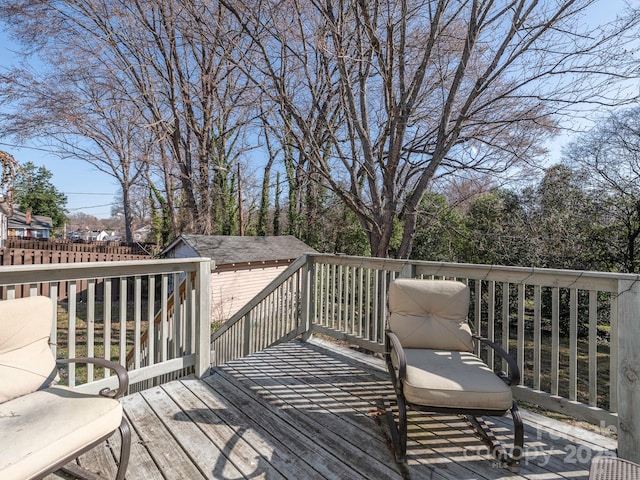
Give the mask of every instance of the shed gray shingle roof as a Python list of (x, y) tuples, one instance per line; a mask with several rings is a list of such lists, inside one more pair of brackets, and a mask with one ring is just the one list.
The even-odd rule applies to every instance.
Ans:
[(232, 264), (254, 262), (290, 260), (295, 259), (306, 253), (317, 253), (315, 250), (293, 236), (219, 236), (197, 235), (181, 235), (176, 242), (167, 248), (168, 251), (181, 239), (195, 250), (199, 256), (212, 258), (217, 265)]

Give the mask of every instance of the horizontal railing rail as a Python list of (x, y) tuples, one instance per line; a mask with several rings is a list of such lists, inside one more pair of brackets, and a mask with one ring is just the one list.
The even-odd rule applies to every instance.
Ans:
[[(96, 356), (115, 361), (127, 367), (132, 385), (145, 381), (192, 372), (202, 375), (210, 365), (208, 344), (210, 328), (210, 259), (196, 259), (127, 261), (48, 265), (0, 266), (0, 286), (5, 288), (8, 298), (13, 298), (16, 289), (28, 289), (29, 295), (37, 295), (44, 286), (57, 307), (50, 338), (52, 349), (57, 358), (71, 358), (81, 356)], [(76, 365), (63, 374), (63, 382), (71, 386), (82, 386), (94, 390), (116, 383), (114, 379), (109, 377), (109, 371), (89, 366)], [(187, 278), (185, 294), (169, 308), (168, 299), (173, 289)], [(157, 329), (149, 329), (146, 336), (142, 334), (158, 315), (161, 319)], [(63, 298), (59, 297), (60, 282), (65, 282), (67, 295)], [(95, 295), (98, 283), (101, 288), (101, 296)]]

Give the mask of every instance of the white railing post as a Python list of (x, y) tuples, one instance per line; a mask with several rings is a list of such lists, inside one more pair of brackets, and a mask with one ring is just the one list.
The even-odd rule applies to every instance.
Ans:
[(617, 299), (618, 307), (618, 327), (617, 332), (611, 331), (612, 335), (618, 335), (618, 393), (618, 457), (640, 463), (640, 350), (637, 343), (640, 338), (640, 283), (636, 280), (620, 280)]
[(309, 339), (312, 333), (312, 324), (315, 318), (315, 301), (316, 291), (315, 278), (314, 257), (310, 255), (306, 255), (307, 260), (306, 265), (302, 268), (302, 272), (301, 313), (301, 317), (300, 321), (304, 331), (303, 334), (303, 338), (305, 341)]
[(195, 313), (196, 317), (195, 348), (196, 357), (195, 364), (195, 375), (199, 378), (207, 374), (211, 364), (211, 352), (210, 348), (211, 328), (211, 316), (210, 307), (211, 297), (210, 293), (211, 271), (211, 261), (208, 259), (199, 263), (196, 276), (196, 298)]
[(415, 278), (416, 274), (416, 269), (415, 264), (407, 262), (403, 266), (399, 276), (402, 278)]

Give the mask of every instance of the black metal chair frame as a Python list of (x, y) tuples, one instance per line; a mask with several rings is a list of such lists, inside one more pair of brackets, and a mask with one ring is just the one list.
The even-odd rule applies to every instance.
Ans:
[[(119, 364), (110, 361), (105, 359), (82, 357), (81, 358), (65, 359), (56, 360), (58, 365), (63, 365), (75, 363), (86, 363), (95, 364), (110, 369), (116, 373), (118, 380), (118, 388), (114, 390), (107, 388), (102, 389), (98, 394), (102, 396), (117, 399), (121, 397), (127, 392), (129, 381), (128, 374), (125, 368)], [(111, 432), (88, 445), (80, 451), (64, 458), (59, 461), (40, 476), (39, 479), (58, 470), (62, 470), (77, 478), (92, 480), (100, 477), (94, 473), (86, 470), (79, 466), (70, 462), (76, 458), (90, 450), (112, 436), (114, 432)], [(121, 436), (121, 442), (120, 457), (116, 476), (116, 480), (123, 480), (127, 470), (129, 460), (131, 444), (131, 429), (129, 423), (123, 415), (122, 421), (118, 429)]]
[[(406, 377), (406, 359), (403, 348), (397, 336), (387, 329), (385, 339), (385, 359), (397, 399), (398, 419), (397, 424), (391, 411), (387, 411), (393, 445), (397, 463), (406, 463), (407, 437), (407, 408), (425, 412), (465, 415), (471, 424), (480, 436), (489, 446), (492, 452), (497, 459), (505, 464), (514, 472), (518, 472), (524, 444), (524, 427), (517, 405), (514, 399), (509, 410), (468, 409), (426, 406), (407, 402), (403, 392), (403, 381)], [(482, 420), (481, 416), (504, 416), (510, 410), (514, 425), (514, 438), (513, 447), (510, 452), (498, 442), (488, 426)], [(474, 335), (474, 339), (492, 349), (508, 363), (509, 375), (501, 371), (496, 374), (509, 386), (518, 384), (520, 380), (520, 371), (513, 357), (500, 346), (487, 338)], [(395, 353), (396, 359), (396, 367), (392, 361), (392, 349)]]

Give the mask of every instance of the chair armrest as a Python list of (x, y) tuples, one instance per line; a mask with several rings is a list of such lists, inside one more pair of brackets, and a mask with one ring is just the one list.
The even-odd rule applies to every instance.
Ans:
[(389, 362), (392, 350), (395, 351), (395, 355), (397, 360), (398, 378), (401, 380), (406, 378), (406, 357), (402, 346), (397, 336), (392, 331), (386, 330), (386, 337), (389, 343), (387, 350), (387, 355), (389, 355)]
[(119, 385), (117, 390), (113, 390), (106, 388), (100, 390), (99, 394), (106, 397), (113, 398), (119, 398), (125, 394), (128, 388), (129, 382), (128, 374), (125, 368), (119, 364), (105, 359), (90, 357), (77, 357), (79, 358), (63, 359), (59, 359), (56, 361), (58, 364), (85, 363), (95, 364), (109, 369), (115, 372), (118, 378)]
[(495, 351), (502, 358), (506, 361), (508, 366), (510, 375), (508, 376), (503, 372), (499, 372), (498, 374), (502, 380), (510, 386), (520, 384), (520, 370), (514, 358), (498, 344), (492, 341), (487, 338), (476, 335), (472, 336), (482, 344), (486, 345)]

